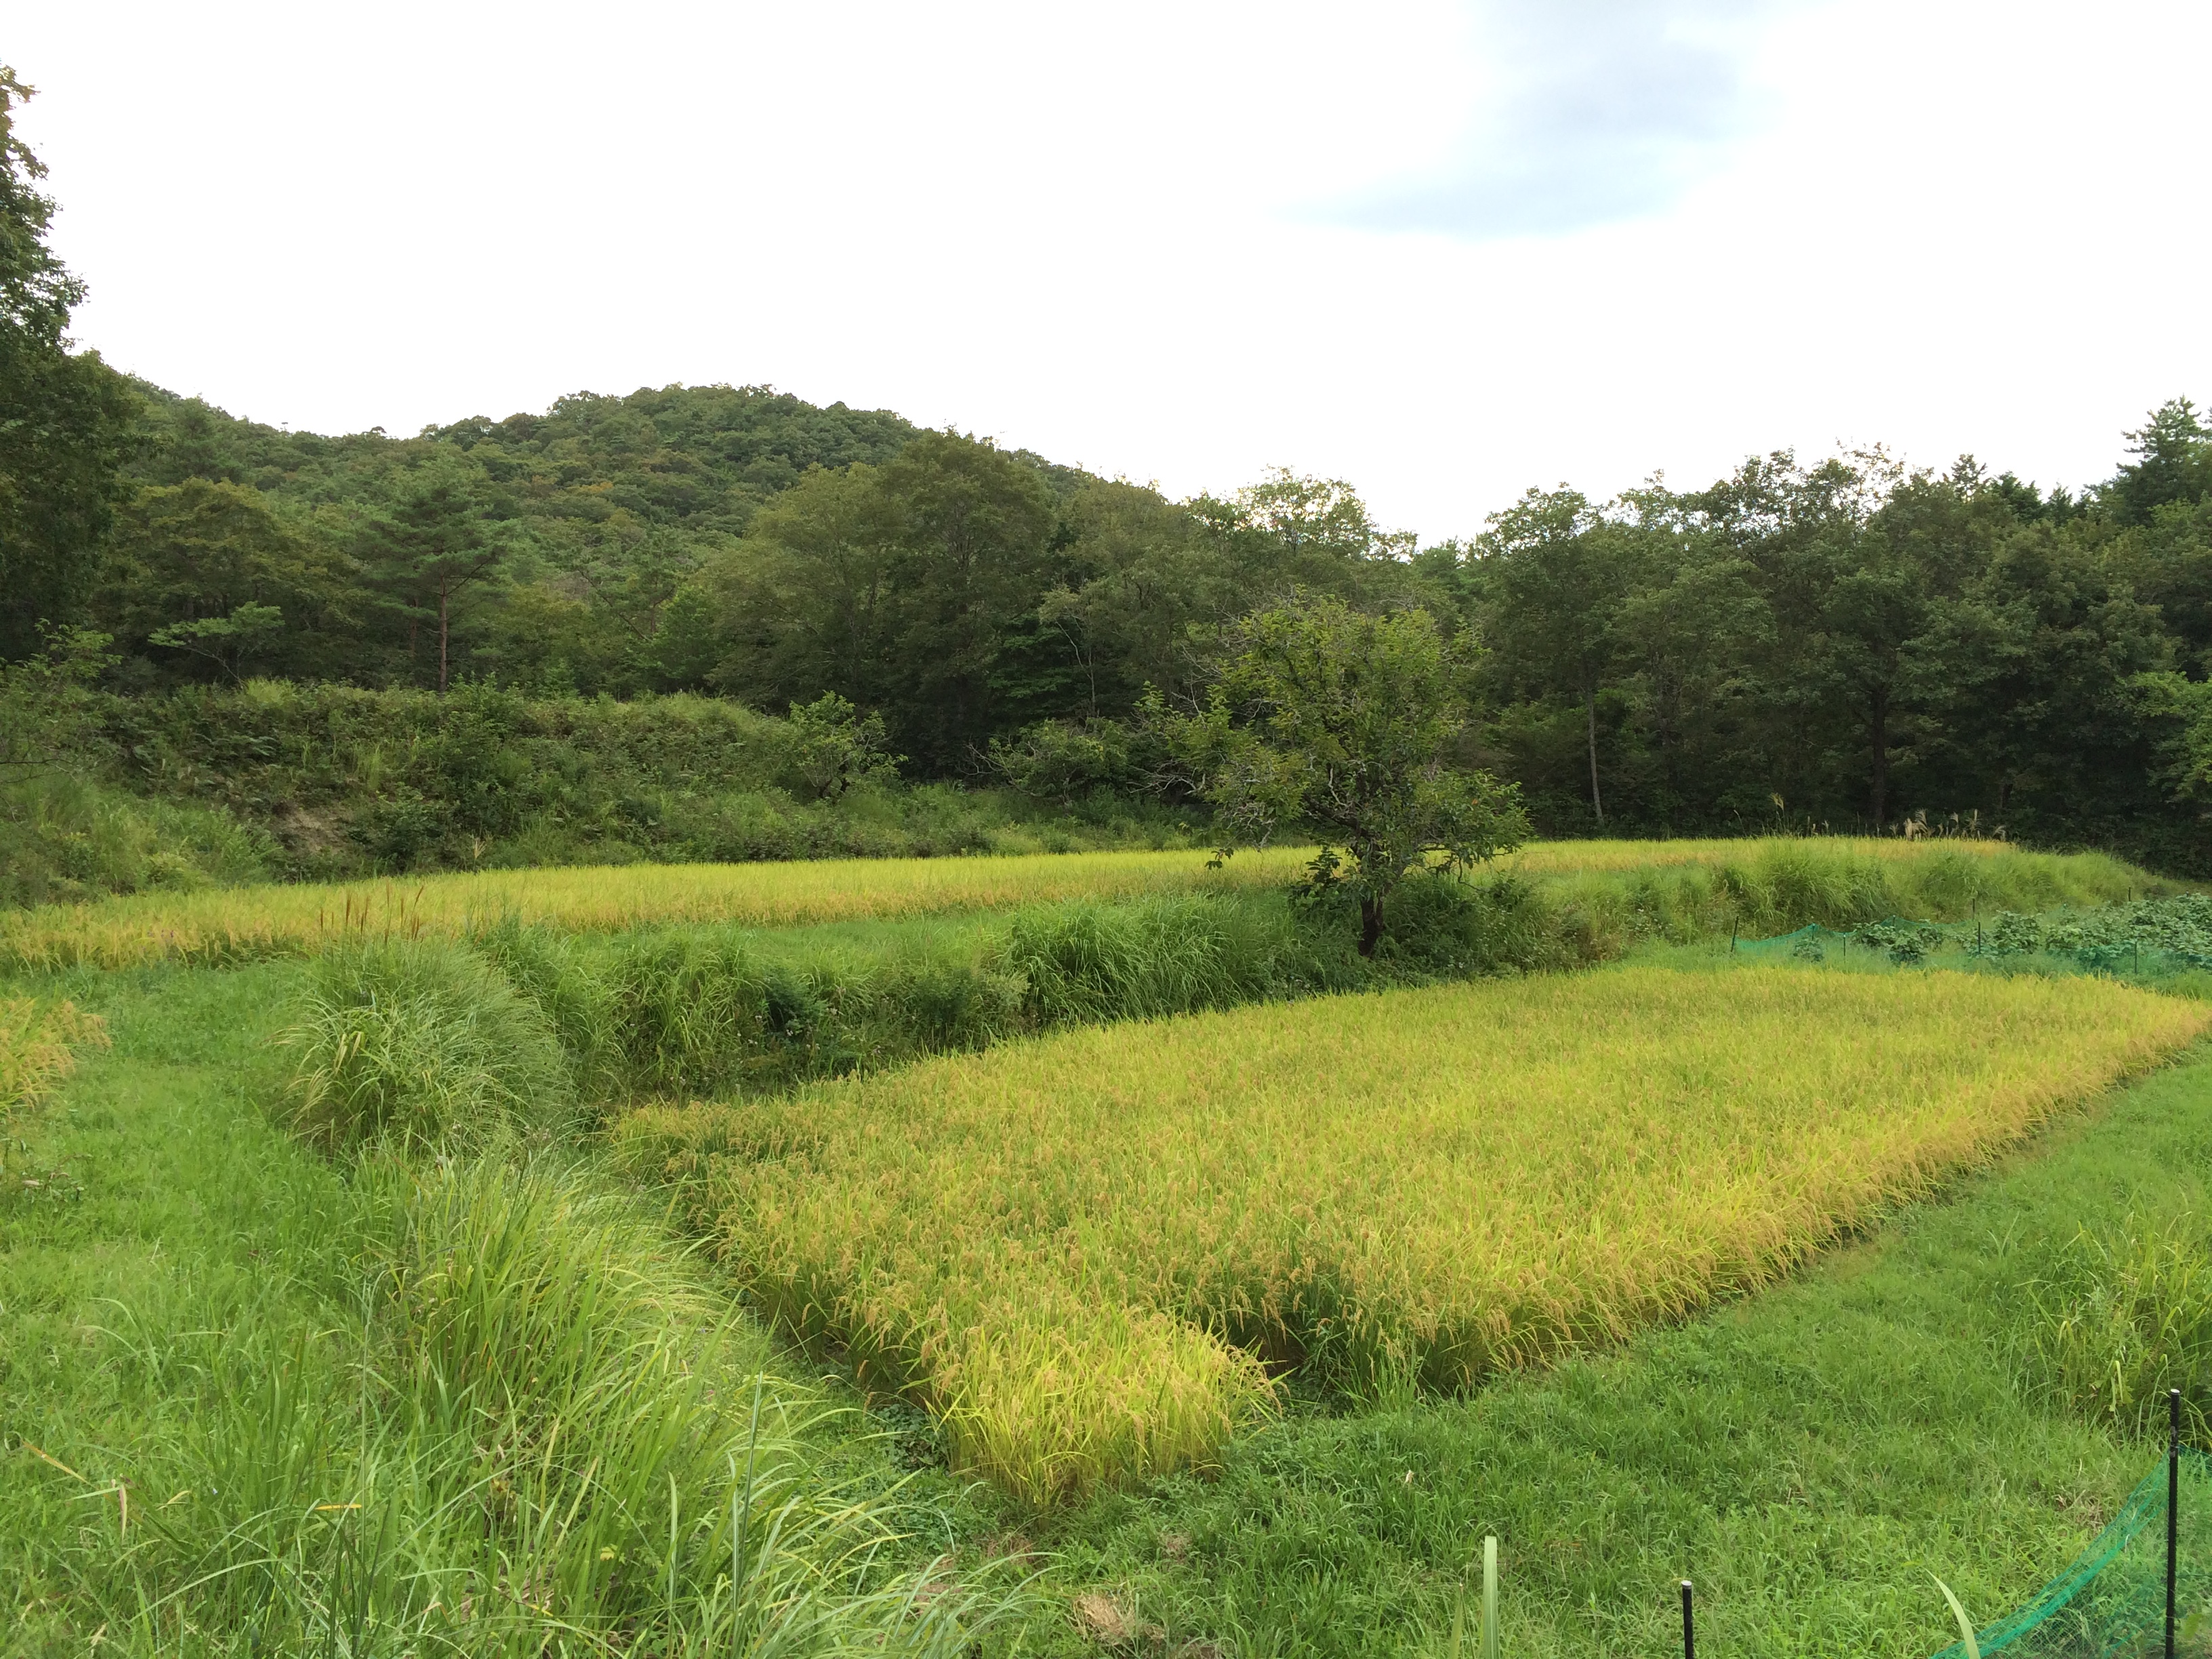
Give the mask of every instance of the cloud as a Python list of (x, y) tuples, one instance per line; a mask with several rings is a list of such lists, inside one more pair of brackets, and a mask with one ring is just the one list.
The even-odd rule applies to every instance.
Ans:
[(1765, 110), (1747, 72), (1763, 23), (1791, 0), (1472, 0), (1467, 118), (1449, 152), (1437, 164), (1334, 204), (1326, 217), (1365, 229), (1437, 232), (1473, 240), (1559, 234), (1659, 211), (1721, 166), (1735, 143), (1759, 128)]

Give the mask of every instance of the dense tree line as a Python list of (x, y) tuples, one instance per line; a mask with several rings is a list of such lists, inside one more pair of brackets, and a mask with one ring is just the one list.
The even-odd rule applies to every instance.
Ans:
[(120, 377), (64, 337), (80, 287), (47, 252), (37, 163), (3, 125), (25, 88), (0, 81), (0, 656), (22, 659), (72, 626), (110, 636), (109, 690), (144, 696), (271, 678), (439, 692), (462, 682), (545, 697), (707, 693), (777, 712), (834, 694), (876, 721), (909, 776), (1003, 779), (1044, 799), (1135, 788), (1172, 769), (1162, 717), (1204, 708), (1240, 619), (1301, 594), (1374, 617), (1420, 609), (1450, 638), (1471, 712), (1462, 760), (1516, 783), (1539, 829), (1680, 833), (1816, 823), (1837, 829), (1966, 823), (2042, 840), (2111, 842), (2180, 867), (2212, 862), (2201, 815), (2212, 781), (2212, 435), (2185, 400), (2150, 415), (2112, 477), (2075, 495), (1962, 460), (1943, 472), (1905, 469), (1879, 452), (1805, 463), (1787, 453), (1757, 458), (1702, 490), (1650, 485), (1613, 501), (1533, 490), (1469, 539), (1426, 546), (1380, 528), (1349, 486), (1279, 471), (1232, 495), (1181, 501), (880, 412), (815, 407), (763, 387), (678, 387), (564, 398), (544, 414), (467, 421), (404, 437), (287, 433)]

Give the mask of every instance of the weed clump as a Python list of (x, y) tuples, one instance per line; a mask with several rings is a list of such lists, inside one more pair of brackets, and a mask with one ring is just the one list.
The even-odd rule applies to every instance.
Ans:
[(2169, 1389), (2180, 1389), (2186, 1416), (2185, 1437), (2198, 1443), (2212, 1419), (2212, 1231), (2194, 1213), (2181, 1212), (2162, 1220), (2131, 1213), (2110, 1234), (2077, 1233), (2049, 1281), (2032, 1286), (2041, 1316), (2034, 1344), (2043, 1372), (2057, 1395), (2073, 1409), (2137, 1438), (2163, 1435), (2167, 1423)]
[(464, 948), (434, 940), (394, 939), (349, 944), (317, 960), (309, 969), (300, 1018), (280, 1039), (295, 1056), (290, 1087), (296, 1121), (308, 1137), (331, 1150), (386, 1145), (409, 1151), (442, 1152), (517, 1138), (543, 1141), (558, 1134), (574, 1117), (575, 1086), (546, 1014), (493, 967)]

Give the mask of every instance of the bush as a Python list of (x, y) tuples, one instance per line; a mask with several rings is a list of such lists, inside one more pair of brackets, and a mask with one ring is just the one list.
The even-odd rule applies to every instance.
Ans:
[(1134, 793), (1143, 782), (1136, 736), (1121, 721), (1101, 719), (1082, 721), (1050, 720), (1025, 727), (1015, 739), (993, 738), (988, 756), (991, 769), (1024, 796), (1066, 806), (1100, 792), (1111, 794)]
[(316, 961), (309, 969), (301, 1017), (282, 1038), (295, 1057), (290, 1088), (299, 1126), (329, 1148), (355, 1148), (380, 1144), (440, 1152), (519, 1136), (542, 1140), (562, 1132), (572, 1117), (575, 1097), (570, 1073), (547, 1016), (491, 967), (463, 947), (441, 942), (392, 939), (346, 944)]

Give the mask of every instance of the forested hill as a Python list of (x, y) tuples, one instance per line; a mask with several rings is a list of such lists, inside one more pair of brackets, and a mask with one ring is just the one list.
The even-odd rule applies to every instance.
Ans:
[(471, 461), (507, 513), (526, 518), (557, 544), (552, 525), (607, 525), (741, 533), (756, 508), (812, 467), (886, 461), (918, 428), (891, 411), (818, 408), (769, 388), (716, 386), (643, 389), (624, 397), (580, 394), (561, 398), (545, 414), (472, 418), (396, 440), (379, 430), (337, 438), (293, 431), (236, 418), (201, 401), (134, 380), (143, 402), (143, 445), (126, 470), (136, 484), (174, 486), (193, 478), (233, 483), (305, 505), (387, 501), (403, 474), (450, 449)]
[(544, 415), (462, 422), (405, 439), (288, 434), (143, 387), (140, 434), (84, 612), (124, 655), (109, 684), (137, 694), (273, 677), (425, 689), (472, 682), (543, 696), (704, 691), (776, 712), (833, 691), (884, 718), (911, 775), (1011, 778), (1057, 795), (1132, 786), (1143, 769), (1141, 737), (1125, 725), (1149, 685), (1184, 701), (1203, 693), (1212, 629), (1298, 589), (1335, 593), (1365, 609), (1422, 605), (1480, 641), (1479, 761), (1521, 784), (1546, 828), (1689, 831), (1809, 822), (1844, 828), (1954, 815), (2045, 840), (2118, 843), (2178, 867), (2208, 864), (2201, 806), (2212, 780), (2212, 430), (2181, 400), (2117, 439), (2115, 473), (2079, 495), (2044, 491), (1968, 460), (1932, 473), (1863, 453), (1808, 465), (1774, 454), (1696, 491), (1650, 488), (1605, 503), (1567, 489), (1528, 493), (1469, 541), (1422, 546), (1381, 530), (1348, 485), (1278, 473), (1230, 498), (1181, 501), (877, 412), (817, 407), (763, 388), (677, 387), (564, 399)]
[(929, 775), (969, 774), (991, 742), (1042, 719), (1126, 714), (1148, 684), (1188, 693), (1198, 672), (1190, 635), (1302, 585), (1355, 593), (1375, 604), (1412, 596), (1404, 539), (1383, 536), (1346, 487), (1281, 476), (1231, 501), (1185, 502), (951, 433), (923, 432), (893, 413), (817, 407), (766, 388), (682, 387), (563, 398), (544, 415), (467, 420), (399, 440), (375, 432), (335, 438), (283, 431), (140, 384), (140, 415), (118, 504), (81, 609), (125, 657), (113, 683), (134, 693), (270, 677), (434, 689), (476, 681), (540, 694), (729, 693), (774, 710), (833, 690), (887, 717), (913, 767)]
[[(1379, 527), (1349, 484), (1278, 471), (1231, 495), (1182, 501), (881, 412), (813, 405), (763, 387), (684, 386), (562, 398), (545, 413), (466, 420), (406, 437), (291, 434), (128, 380), (68, 336), (84, 287), (46, 245), (53, 205), (12, 120), (27, 88), (0, 67), (0, 828), (46, 846), (60, 883), (106, 807), (60, 808), (67, 784), (210, 804), (315, 845), (387, 866), (481, 859), (509, 842), (677, 856), (862, 844), (923, 781), (1006, 785), (1042, 813), (1119, 812), (1161, 780), (1162, 710), (1196, 707), (1221, 683), (1227, 625), (1290, 601), (1337, 600), (1358, 613), (1423, 608), (1453, 635), (1474, 720), (1453, 760), (1518, 784), (1535, 824), (1552, 834), (1973, 824), (2048, 843), (2112, 844), (2173, 869), (2212, 868), (2212, 428), (2181, 399), (2115, 439), (2113, 473), (2078, 493), (2043, 489), (1972, 460), (1913, 471), (1881, 454), (1756, 457), (1703, 488), (1531, 491), (1459, 539), (1425, 545)], [(910, 845), (969, 844), (972, 831), (907, 829)]]
[[(238, 419), (204, 403), (136, 381), (143, 414), (125, 473), (131, 489), (94, 604), (98, 617), (141, 664), (145, 684), (222, 676), (229, 669), (396, 684), (435, 678), (425, 629), (446, 599), (449, 674), (631, 693), (659, 682), (638, 650), (681, 578), (744, 532), (757, 509), (813, 468), (887, 461), (917, 430), (894, 413), (817, 407), (763, 387), (683, 387), (563, 398), (544, 414), (472, 418), (398, 439), (378, 430), (333, 438)], [(167, 624), (228, 617), (240, 604), (270, 605), (285, 614), (258, 630), (216, 641), (229, 654), (148, 648), (144, 639)]]

